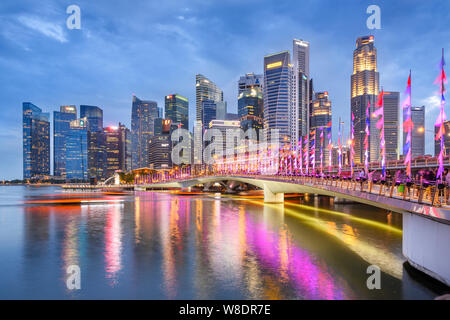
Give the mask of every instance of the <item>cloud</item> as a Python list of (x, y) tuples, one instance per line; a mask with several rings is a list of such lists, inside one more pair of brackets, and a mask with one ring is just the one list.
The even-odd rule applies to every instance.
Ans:
[(441, 106), (441, 102), (440, 98), (436, 95), (433, 95), (421, 100), (421, 105), (425, 105), (426, 107), (427, 112), (432, 112), (436, 110), (439, 110)]
[(20, 23), (29, 28), (39, 32), (44, 35), (48, 37), (58, 41), (62, 43), (68, 42), (68, 41), (62, 27), (59, 25), (46, 21), (34, 16), (19, 16), (18, 19)]

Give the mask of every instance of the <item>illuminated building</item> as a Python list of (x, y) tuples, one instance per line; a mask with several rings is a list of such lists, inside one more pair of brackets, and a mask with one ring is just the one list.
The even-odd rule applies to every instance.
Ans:
[[(214, 157), (216, 154), (219, 158), (221, 156), (225, 156), (225, 152), (227, 149), (227, 142), (226, 140), (227, 134), (233, 134), (233, 132), (239, 132), (240, 126), (240, 121), (220, 120), (212, 120), (209, 124), (207, 131), (212, 130), (217, 131), (215, 132), (220, 132), (222, 139), (221, 148), (222, 146), (222, 154), (220, 155), (214, 151), (216, 151), (215, 147), (210, 147), (215, 149), (210, 155)], [(205, 148), (216, 142), (218, 145), (221, 141), (216, 141), (216, 137), (213, 133), (210, 140), (205, 142)], [(239, 136), (239, 140), (234, 142), (239, 143), (241, 139)]]
[(263, 75), (251, 73), (248, 73), (247, 75), (241, 76), (238, 82), (238, 95), (239, 95), (243, 92), (249, 89), (256, 88), (260, 88), (261, 91), (263, 91), (263, 85), (264, 79)]
[(181, 123), (183, 129), (189, 130), (189, 106), (188, 99), (180, 95), (176, 94), (172, 94), (165, 97), (165, 118), (171, 120), (175, 123)]
[(255, 86), (253, 87), (248, 87), (240, 92), (238, 99), (238, 114), (240, 123), (240, 127), (246, 132), (250, 129), (251, 130), (255, 130), (256, 136), (254, 137), (245, 137), (248, 139), (258, 141), (260, 140), (260, 134), (262, 134), (263, 124), (264, 100), (263, 93), (260, 86)]
[(131, 128), (132, 140), (132, 168), (135, 169), (147, 167), (149, 166), (149, 143), (150, 139), (154, 134), (154, 120), (160, 116), (160, 111), (157, 106), (157, 103), (153, 101), (146, 101), (138, 99), (137, 97), (133, 95), (132, 108)]
[[(370, 113), (373, 113), (379, 92), (379, 74), (377, 71), (377, 51), (374, 45), (374, 36), (365, 36), (357, 39), (356, 48), (353, 53), (353, 73), (351, 77), (351, 111), (354, 115), (354, 134), (355, 142), (354, 149), (355, 153), (354, 160), (355, 164), (359, 164), (364, 162), (364, 146), (366, 122), (366, 107), (370, 101)], [(377, 119), (370, 117), (369, 161), (374, 161), (378, 160), (379, 154), (379, 133), (376, 127)]]
[(104, 128), (105, 139), (106, 141), (106, 158), (105, 177), (107, 178), (113, 176), (116, 171), (121, 170), (121, 147), (121, 133), (118, 127), (113, 127), (112, 126)]
[(400, 120), (400, 92), (394, 92), (384, 91), (384, 129), (385, 133), (386, 153), (386, 160), (398, 160), (400, 155), (400, 127), (401, 129)]
[(120, 144), (119, 148), (120, 152), (120, 170), (127, 172), (132, 170), (132, 166), (131, 145), (131, 133), (129, 129), (124, 125), (119, 122), (120, 140)]
[[(328, 92), (317, 92), (312, 103), (312, 113), (310, 121), (310, 131), (315, 130), (315, 156), (316, 168), (320, 168), (320, 160), (321, 148), (322, 147), (323, 162), (322, 164), (325, 168), (328, 164), (329, 159), (328, 144), (328, 131), (327, 129), (332, 120), (331, 102), (329, 99)], [(323, 128), (323, 143), (321, 147), (321, 137), (320, 136), (322, 131), (321, 128)]]
[(103, 110), (100, 108), (96, 106), (82, 105), (80, 105), (80, 118), (86, 118), (88, 123), (88, 131), (93, 132), (102, 132), (103, 130)]
[(66, 145), (67, 135), (70, 129), (70, 122), (77, 119), (77, 111), (76, 106), (61, 106), (59, 111), (54, 111), (53, 116), (53, 164), (53, 176), (66, 178)]
[(88, 161), (89, 145), (88, 141), (89, 137), (88, 123), (87, 118), (82, 118), (80, 119), (71, 121), (69, 131), (67, 135), (66, 150), (66, 179), (70, 181), (87, 181), (89, 177), (88, 167), (89, 165)]
[(290, 129), (291, 141), (294, 146), (297, 143), (301, 137), (305, 137), (308, 133), (309, 123), (308, 121), (310, 114), (309, 108), (311, 99), (313, 98), (310, 94), (310, 84), (309, 79), (310, 75), (309, 66), (310, 46), (309, 42), (301, 40), (295, 39), (293, 41), (293, 61), (291, 90)]
[(193, 128), (196, 133), (194, 136), (195, 142), (197, 149), (194, 153), (194, 163), (199, 164), (203, 162), (202, 150), (203, 130), (206, 125), (207, 127), (209, 122), (202, 121), (204, 120), (204, 107), (208, 107), (206, 118), (207, 120), (211, 119), (211, 115), (214, 114), (214, 117), (212, 119), (216, 119), (217, 113), (211, 109), (217, 108), (216, 102), (223, 102), (223, 91), (213, 82), (201, 74), (196, 74), (196, 125), (197, 129)]
[(23, 179), (29, 179), (41, 176), (46, 176), (50, 175), (50, 130), (49, 113), (43, 113), (42, 110), (33, 104), (25, 101), (23, 104)]
[(103, 129), (103, 110), (96, 106), (80, 105), (80, 119), (86, 119), (88, 134), (88, 173), (90, 178), (101, 179), (105, 177), (104, 169), (106, 168), (106, 141)]
[(172, 168), (172, 144), (170, 135), (174, 128), (170, 119), (158, 119), (154, 121), (160, 123), (160, 127), (158, 124), (158, 131), (161, 130), (157, 134), (150, 138), (149, 145), (149, 167), (157, 170), (164, 169), (168, 169)]
[(279, 130), (279, 138), (281, 144), (290, 140), (290, 113), (289, 115), (290, 107), (291, 73), (290, 56), (288, 50), (280, 53), (264, 56), (264, 135), (268, 141), (272, 141), (273, 130)]
[[(412, 159), (420, 156), (424, 156), (425, 154), (425, 105), (420, 107), (411, 107), (411, 119), (414, 125), (411, 134), (411, 151)], [(406, 143), (407, 133), (403, 132), (403, 147)], [(403, 123), (406, 118), (405, 112), (403, 115)], [(439, 145), (439, 151), (440, 149), (440, 143)], [(403, 154), (407, 154), (404, 151)]]

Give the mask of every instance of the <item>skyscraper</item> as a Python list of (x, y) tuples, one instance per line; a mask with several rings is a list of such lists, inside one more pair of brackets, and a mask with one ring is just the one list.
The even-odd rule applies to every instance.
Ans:
[(202, 121), (203, 117), (202, 103), (204, 100), (219, 101), (223, 101), (223, 91), (213, 82), (201, 74), (197, 74), (196, 77), (196, 121)]
[(248, 88), (249, 89), (257, 87), (261, 89), (262, 92), (263, 90), (263, 85), (264, 79), (263, 75), (259, 74), (249, 73), (247, 75), (241, 76), (238, 82), (238, 97), (244, 90), (245, 92)]
[(131, 131), (124, 125), (119, 122), (120, 140), (120, 170), (127, 172), (131, 170), (132, 166), (131, 143)]
[(290, 55), (288, 51), (283, 52), (270, 55), (264, 57), (264, 126), (265, 136), (268, 141), (272, 140), (273, 130), (279, 130), (279, 135), (280, 143), (282, 144), (290, 141), (290, 99), (291, 86)]
[(49, 113), (43, 113), (42, 110), (33, 104), (25, 101), (23, 104), (23, 179), (30, 179), (37, 176), (50, 175), (50, 130)]
[(154, 134), (154, 120), (159, 117), (160, 112), (155, 101), (147, 101), (141, 100), (133, 95), (131, 124), (132, 144), (132, 168), (135, 169), (149, 167), (149, 140)]
[(385, 134), (386, 156), (386, 160), (398, 160), (401, 152), (400, 148), (400, 93), (398, 92), (394, 92), (384, 91), (384, 128)]
[(309, 66), (310, 46), (309, 42), (301, 40), (295, 39), (293, 41), (293, 66), (292, 70), (291, 99), (290, 112), (291, 118), (290, 127), (291, 141), (293, 145), (296, 145), (301, 137), (305, 137), (308, 132), (310, 112), (309, 110), (310, 100), (314, 97), (310, 97), (310, 84), (309, 79), (310, 75)]
[[(319, 168), (320, 164), (320, 160), (321, 148), (322, 148), (323, 161), (322, 164), (325, 168), (328, 164), (329, 159), (328, 144), (328, 133), (327, 129), (332, 120), (331, 102), (329, 99), (328, 92), (316, 92), (312, 105), (312, 115), (310, 121), (310, 130), (311, 132), (315, 131), (315, 158), (316, 168)], [(321, 144), (321, 133), (323, 133), (323, 144)]]
[(116, 171), (121, 170), (121, 156), (120, 152), (121, 142), (121, 133), (118, 127), (111, 126), (104, 128), (106, 151), (106, 160), (105, 173), (105, 177), (110, 177), (114, 175)]
[(172, 142), (170, 136), (173, 129), (172, 125), (172, 121), (169, 119), (158, 119), (158, 133), (151, 137), (149, 143), (149, 167), (158, 170), (164, 169), (168, 169), (172, 168)]
[(88, 127), (88, 131), (93, 132), (102, 132), (103, 130), (103, 110), (100, 108), (96, 106), (82, 105), (80, 105), (80, 118), (85, 118), (87, 119)]
[(76, 106), (61, 106), (59, 111), (54, 111), (53, 118), (53, 156), (54, 162), (53, 168), (54, 176), (59, 177), (66, 177), (66, 149), (67, 135), (70, 129), (70, 122), (77, 119), (77, 111)]
[(103, 129), (103, 110), (96, 106), (84, 105), (80, 105), (80, 119), (86, 118), (88, 134), (88, 172), (90, 178), (102, 179), (103, 178), (109, 178), (105, 176), (106, 160), (106, 138)]
[[(355, 139), (354, 152), (355, 150), (354, 162), (357, 164), (364, 162), (364, 147), (366, 120), (366, 109), (369, 102), (370, 104), (370, 114), (374, 111), (379, 91), (379, 74), (377, 71), (377, 51), (374, 45), (374, 36), (365, 36), (357, 39), (356, 44), (356, 48), (353, 53), (353, 73), (351, 77), (351, 111), (354, 115), (354, 135)], [(373, 161), (378, 160), (379, 154), (379, 135), (376, 126), (377, 119), (370, 117), (369, 161)]]
[(245, 132), (249, 130), (255, 130), (256, 136), (254, 137), (246, 137), (252, 140), (258, 141), (263, 139), (260, 139), (260, 134), (262, 134), (263, 124), (264, 100), (263, 93), (260, 86), (256, 85), (252, 87), (248, 87), (241, 91), (238, 97), (238, 113), (240, 124), (241, 129)]
[[(413, 159), (420, 156), (424, 156), (425, 154), (425, 106), (419, 107), (411, 107), (411, 119), (414, 126), (411, 133), (411, 154)], [(403, 147), (406, 143), (407, 134), (403, 132)], [(405, 113), (403, 116), (403, 123), (405, 120)], [(407, 154), (404, 150), (402, 154)]]
[(88, 166), (89, 136), (87, 118), (81, 118), (70, 122), (70, 128), (67, 134), (66, 149), (66, 180), (87, 181), (89, 178)]
[[(223, 102), (223, 91), (213, 82), (201, 74), (196, 74), (196, 121), (194, 131), (195, 132), (194, 137), (195, 141), (194, 142), (195, 147), (194, 154), (194, 163), (199, 164), (203, 162), (202, 150), (203, 130), (205, 128), (210, 124), (204, 122), (204, 107), (207, 106), (209, 107), (209, 114), (212, 114), (211, 108), (215, 107), (217, 110), (217, 106), (215, 102)], [(207, 114), (206, 120), (208, 121), (211, 117)], [(206, 104), (203, 103), (207, 100)], [(216, 115), (214, 115), (215, 120)]]
[(182, 124), (183, 129), (189, 130), (189, 106), (188, 99), (178, 94), (173, 94), (165, 97), (165, 118), (172, 120), (173, 123), (178, 123)]
[[(450, 120), (446, 120), (448, 121), (444, 121), (444, 126), (445, 134), (443, 135), (444, 143), (444, 156), (449, 155), (450, 145)], [(439, 140), (435, 140), (435, 157), (438, 157), (440, 153), (441, 148), (440, 143), (440, 138)], [(435, 136), (437, 135), (439, 131), (439, 127), (435, 127)]]

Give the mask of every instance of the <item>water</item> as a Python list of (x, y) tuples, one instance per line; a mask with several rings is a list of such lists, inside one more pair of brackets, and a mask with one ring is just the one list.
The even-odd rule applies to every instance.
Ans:
[[(405, 268), (401, 252), (402, 234), (401, 216), (363, 205), (338, 203), (328, 198), (289, 198), (284, 205), (264, 205), (261, 199), (256, 197), (233, 197), (207, 194), (193, 195), (179, 195), (168, 192), (138, 192), (125, 195), (98, 195), (93, 197), (108, 202), (57, 205), (47, 203), (19, 204), (27, 200), (40, 201), (50, 199), (45, 195), (62, 193), (58, 187), (0, 187), (0, 299), (304, 299), (432, 299), (438, 294), (420, 279), (412, 278)], [(78, 264), (81, 271), (81, 290), (67, 290), (67, 267)], [(368, 290), (367, 285), (367, 267), (373, 264), (381, 268), (381, 290)]]

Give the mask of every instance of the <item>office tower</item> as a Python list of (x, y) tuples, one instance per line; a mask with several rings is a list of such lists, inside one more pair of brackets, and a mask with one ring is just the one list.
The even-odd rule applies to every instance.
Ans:
[(240, 122), (240, 126), (246, 133), (248, 130), (255, 131), (256, 135), (255, 137), (246, 137), (250, 140), (258, 141), (263, 139), (260, 139), (260, 134), (262, 134), (263, 124), (264, 100), (263, 93), (260, 86), (256, 86), (252, 87), (248, 87), (244, 89), (239, 93), (238, 100), (238, 118)]
[[(233, 121), (239, 121), (239, 115), (236, 113), (226, 113), (225, 119), (223, 120)], [(216, 119), (218, 120), (222, 120), (223, 119)]]
[[(351, 111), (354, 115), (354, 135), (355, 139), (354, 152), (355, 150), (354, 163), (359, 164), (364, 162), (364, 146), (366, 122), (366, 110), (369, 102), (370, 104), (370, 115), (376, 108), (377, 96), (379, 93), (379, 74), (377, 71), (377, 51), (374, 45), (374, 36), (365, 36), (357, 39), (356, 44), (356, 48), (353, 54), (353, 73), (351, 77)], [(369, 161), (377, 161), (379, 157), (379, 132), (376, 127), (377, 119), (370, 117)]]
[(105, 170), (107, 161), (106, 156), (107, 156), (106, 149), (106, 137), (103, 131), (89, 131), (89, 121), (86, 117), (87, 121), (88, 137), (88, 170), (89, 178), (93, 178), (99, 180), (105, 178), (110, 178), (106, 174)]
[(53, 157), (54, 161), (53, 170), (53, 176), (66, 178), (66, 149), (67, 135), (70, 129), (70, 122), (77, 119), (77, 111), (76, 106), (70, 106), (61, 106), (59, 111), (54, 111), (53, 116)]
[(216, 118), (214, 119), (221, 120), (226, 120), (227, 114), (227, 102), (225, 101), (217, 101), (216, 103), (215, 101), (216, 107)]
[(293, 41), (293, 59), (291, 91), (290, 120), (290, 129), (291, 141), (293, 145), (296, 145), (301, 137), (305, 137), (307, 135), (309, 126), (309, 121), (308, 121), (310, 114), (309, 108), (312, 97), (310, 97), (310, 86), (309, 79), (310, 75), (309, 66), (310, 46), (309, 42), (301, 40), (295, 39)]
[(119, 148), (120, 152), (120, 170), (124, 171), (125, 172), (131, 171), (132, 166), (131, 143), (131, 131), (124, 125), (119, 122), (120, 140), (120, 144)]
[(93, 132), (102, 132), (103, 130), (103, 110), (100, 108), (96, 106), (82, 105), (80, 105), (80, 118), (85, 118), (87, 119), (88, 127), (88, 131)]
[(251, 73), (248, 73), (247, 75), (241, 76), (238, 82), (238, 96), (244, 91), (248, 89), (257, 88), (255, 87), (260, 88), (261, 91), (263, 91), (263, 85), (264, 79), (263, 75)]
[(66, 179), (70, 181), (86, 181), (89, 179), (88, 170), (89, 135), (87, 118), (81, 118), (70, 122), (70, 128), (67, 134), (66, 151)]
[[(320, 160), (321, 148), (322, 148), (323, 161), (322, 164), (324, 168), (328, 165), (329, 161), (328, 142), (328, 127), (332, 120), (331, 102), (329, 99), (328, 92), (316, 92), (312, 104), (312, 115), (310, 121), (310, 132), (313, 132), (315, 129), (315, 156), (316, 168), (319, 168), (320, 164)], [(323, 144), (321, 144), (321, 136), (322, 131), (323, 133)]]
[[(411, 153), (412, 159), (425, 155), (425, 105), (420, 107), (411, 107), (411, 119), (414, 125), (411, 131)], [(403, 132), (403, 147), (406, 143), (407, 133)], [(403, 123), (406, 119), (406, 116), (403, 112)], [(403, 154), (407, 154), (406, 153), (403, 149)]]
[(291, 86), (290, 55), (288, 51), (279, 53), (270, 55), (264, 57), (264, 135), (268, 141), (272, 141), (273, 130), (278, 130), (280, 145), (290, 141), (290, 96)]
[(29, 179), (40, 176), (50, 175), (50, 130), (49, 113), (43, 113), (42, 110), (33, 104), (25, 101), (23, 104), (23, 179)]
[[(207, 130), (217, 130), (221, 133), (222, 137), (222, 142), (220, 146), (216, 146), (219, 148), (222, 147), (222, 154), (218, 153), (214, 146), (213, 149), (209, 156), (221, 158), (222, 156), (226, 156), (227, 148), (227, 132), (232, 135), (234, 135), (233, 132), (238, 132), (240, 128), (240, 121), (218, 120), (212, 120), (209, 125)], [(220, 141), (215, 141), (216, 137), (213, 135), (210, 140), (205, 142), (205, 148), (214, 143), (220, 143)], [(234, 150), (231, 151), (235, 154), (237, 152)], [(240, 138), (238, 142), (239, 144)], [(230, 150), (227, 151), (231, 152)]]
[[(200, 164), (203, 162), (202, 149), (201, 149), (203, 137), (203, 129), (208, 127), (209, 123), (205, 123), (204, 118), (204, 109), (205, 105), (208, 109), (206, 117), (206, 121), (210, 120), (215, 119), (210, 116), (212, 112), (210, 108), (213, 108), (211, 101), (214, 103), (214, 107), (217, 108), (214, 102), (219, 102), (223, 101), (223, 91), (213, 82), (201, 74), (196, 74), (196, 122), (195, 126), (199, 128), (193, 130), (197, 133), (194, 136), (196, 148), (197, 149), (194, 153), (194, 164)], [(205, 100), (205, 104), (203, 103)]]
[(386, 161), (393, 160), (398, 160), (400, 155), (400, 127), (401, 129), (400, 120), (400, 92), (394, 92), (384, 91), (384, 127), (385, 135), (386, 157)]
[(172, 168), (172, 159), (171, 155), (172, 151), (172, 143), (170, 135), (174, 128), (170, 119), (157, 119), (158, 125), (158, 130), (161, 130), (157, 134), (150, 138), (149, 145), (149, 167), (153, 169), (159, 170), (164, 169), (168, 169)]
[[(445, 133), (443, 137), (444, 137), (444, 156), (449, 155), (450, 151), (450, 120), (446, 120), (448, 121), (444, 121), (444, 127)], [(442, 140), (438, 139), (440, 140), (435, 141), (435, 157), (439, 157), (441, 148), (440, 144)], [(435, 127), (435, 136), (437, 135), (439, 131), (439, 127)]]
[(189, 106), (188, 99), (180, 95), (176, 94), (172, 94), (165, 97), (165, 118), (172, 120), (172, 122), (181, 124), (181, 128), (189, 130)]
[(121, 163), (121, 133), (118, 127), (111, 126), (104, 128), (105, 139), (106, 145), (106, 160), (105, 173), (105, 177), (108, 178), (114, 175), (116, 171), (122, 170), (120, 165)]
[(149, 167), (149, 140), (154, 134), (154, 120), (161, 116), (159, 114), (160, 112), (155, 101), (147, 101), (141, 100), (135, 96), (133, 96), (132, 107), (131, 132), (132, 136), (132, 168), (135, 169)]
[(84, 105), (80, 105), (80, 119), (86, 118), (88, 134), (88, 170), (89, 178), (94, 178), (99, 180), (103, 178), (110, 178), (105, 176), (106, 160), (106, 138), (103, 131), (103, 110), (96, 106)]
[(196, 77), (196, 121), (202, 121), (203, 115), (202, 102), (205, 100), (210, 100), (215, 102), (219, 101), (223, 101), (223, 91), (213, 82), (201, 74), (197, 74)]

